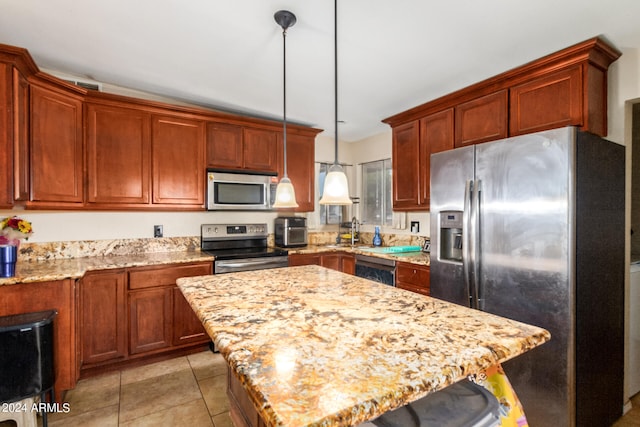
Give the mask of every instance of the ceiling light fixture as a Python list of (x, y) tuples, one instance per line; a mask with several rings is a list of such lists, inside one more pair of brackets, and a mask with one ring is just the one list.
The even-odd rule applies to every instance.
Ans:
[(338, 162), (338, 64), (337, 21), (337, 0), (334, 0), (334, 57), (335, 98), (335, 137), (334, 141), (335, 149), (335, 154), (334, 163), (329, 170), (324, 182), (322, 199), (318, 202), (323, 205), (351, 205), (352, 201), (349, 196), (349, 190), (347, 178), (345, 172)]
[(298, 207), (296, 200), (294, 188), (291, 181), (288, 177), (287, 172), (287, 127), (286, 104), (286, 35), (287, 29), (296, 23), (296, 18), (294, 14), (285, 10), (280, 10), (274, 14), (275, 21), (282, 27), (283, 43), (283, 137), (284, 163), (283, 176), (277, 186), (276, 189), (275, 201), (273, 205), (274, 208), (294, 208)]

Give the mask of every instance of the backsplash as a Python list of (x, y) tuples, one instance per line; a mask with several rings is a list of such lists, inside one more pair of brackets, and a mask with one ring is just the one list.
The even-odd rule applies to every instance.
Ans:
[[(116, 255), (125, 255), (147, 253), (178, 252), (200, 250), (200, 235), (191, 237), (148, 238), (101, 240), (67, 241), (32, 243), (22, 242), (19, 249), (19, 257), (21, 261), (38, 261)], [(425, 238), (421, 236), (402, 234), (386, 234), (381, 234), (383, 246), (402, 245), (413, 245), (422, 246)], [(308, 236), (309, 245), (319, 245), (335, 243), (337, 232), (311, 232)], [(360, 233), (360, 244), (372, 245), (373, 233)], [(270, 246), (274, 246), (274, 235), (270, 233), (266, 242)]]
[[(405, 234), (380, 233), (382, 240), (382, 246), (398, 246), (400, 245), (423, 246), (425, 240), (424, 236)], [(308, 243), (311, 245), (320, 245), (336, 243), (337, 232), (313, 232), (308, 234)], [(360, 235), (359, 244), (372, 245), (374, 233), (370, 232), (361, 232)], [(350, 243), (350, 241), (346, 241), (342, 243)]]
[(35, 261), (116, 255), (124, 255), (146, 253), (175, 252), (200, 250), (200, 236), (189, 237), (155, 238), (100, 240), (29, 243), (22, 242), (19, 249), (19, 259), (26, 261)]

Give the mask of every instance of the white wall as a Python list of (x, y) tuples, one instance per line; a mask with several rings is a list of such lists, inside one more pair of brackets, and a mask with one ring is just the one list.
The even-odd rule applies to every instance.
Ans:
[(164, 237), (179, 237), (200, 236), (200, 224), (211, 223), (243, 223), (254, 222), (261, 223), (266, 222), (270, 232), (273, 232), (273, 220), (278, 214), (274, 212), (235, 212), (231, 213), (221, 212), (93, 212), (64, 211), (58, 212), (49, 211), (45, 212), (37, 211), (1, 210), (0, 217), (16, 215), (33, 223), (34, 233), (29, 239), (30, 243), (61, 241), (94, 240), (130, 238), (153, 238), (153, 225), (163, 225)]
[[(623, 55), (609, 68), (608, 95), (608, 110), (609, 130), (608, 139), (626, 145), (626, 225), (627, 235), (625, 245), (626, 250), (625, 303), (625, 342), (629, 341), (629, 288), (630, 284), (629, 269), (630, 245), (630, 224), (631, 194), (632, 140), (631, 136), (632, 122), (631, 105), (640, 101), (640, 56), (638, 47), (632, 47), (618, 46)], [(624, 400), (628, 401), (630, 394), (628, 390), (628, 377), (629, 361), (628, 348), (625, 348), (625, 389)]]

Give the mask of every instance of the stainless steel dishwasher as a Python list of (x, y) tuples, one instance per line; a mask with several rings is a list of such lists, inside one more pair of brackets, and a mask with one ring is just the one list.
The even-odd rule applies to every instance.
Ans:
[(364, 278), (391, 286), (395, 286), (395, 275), (396, 263), (394, 260), (358, 254), (355, 255), (355, 275)]

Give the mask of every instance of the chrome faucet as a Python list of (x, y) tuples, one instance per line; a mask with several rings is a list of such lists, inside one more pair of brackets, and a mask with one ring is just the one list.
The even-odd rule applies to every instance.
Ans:
[(354, 216), (351, 221), (351, 245), (353, 246), (357, 240), (356, 235), (358, 232), (357, 227), (358, 229), (358, 222), (356, 217)]

